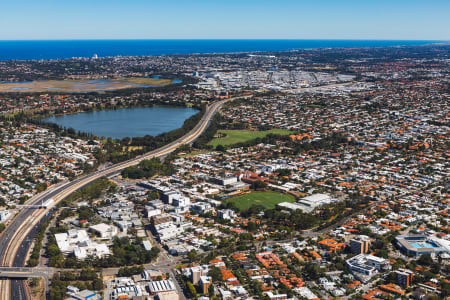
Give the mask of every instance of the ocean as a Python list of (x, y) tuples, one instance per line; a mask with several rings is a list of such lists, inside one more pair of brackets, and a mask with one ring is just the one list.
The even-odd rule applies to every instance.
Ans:
[(78, 57), (91, 57), (96, 53), (98, 57), (115, 56), (136, 56), (203, 53), (222, 53), (264, 51), (279, 51), (316, 48), (348, 47), (374, 47), (420, 45), (435, 43), (439, 41), (378, 40), (74, 40), (42, 41), (35, 40), (31, 41), (0, 41), (0, 60), (25, 60), (56, 59)]

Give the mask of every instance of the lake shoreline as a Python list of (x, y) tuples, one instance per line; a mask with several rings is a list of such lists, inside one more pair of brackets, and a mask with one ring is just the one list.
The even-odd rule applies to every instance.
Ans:
[(148, 135), (155, 136), (181, 128), (184, 121), (201, 111), (196, 107), (164, 105), (144, 106), (140, 105), (136, 106), (107, 109), (95, 109), (91, 111), (87, 111), (59, 114), (53, 114), (49, 116), (39, 118), (39, 121), (50, 126), (57, 126), (68, 129), (71, 128), (76, 132), (80, 132), (100, 138), (102, 137), (120, 140), (126, 137), (132, 138), (141, 137)]

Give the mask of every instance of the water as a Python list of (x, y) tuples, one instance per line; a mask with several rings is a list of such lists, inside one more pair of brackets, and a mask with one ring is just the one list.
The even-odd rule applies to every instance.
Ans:
[(99, 57), (112, 56), (131, 56), (177, 54), (246, 52), (253, 51), (277, 51), (316, 48), (341, 47), (376, 47), (410, 45), (420, 45), (439, 42), (440, 41), (374, 40), (64, 40), (62, 41), (0, 41), (0, 60), (22, 60), (51, 59), (81, 57), (91, 57), (97, 53)]
[(126, 108), (122, 109), (87, 112), (58, 116), (54, 116), (44, 119), (44, 121), (55, 123), (63, 127), (69, 128), (73, 128), (77, 131), (91, 133), (99, 137), (110, 137), (120, 139), (127, 137), (139, 137), (147, 135), (156, 135), (182, 127), (185, 120), (198, 112), (198, 110), (192, 108), (178, 107), (145, 107), (143, 108)]
[(415, 248), (437, 248), (437, 247), (434, 243), (428, 242), (421, 242), (419, 243), (415, 243), (411, 245)]

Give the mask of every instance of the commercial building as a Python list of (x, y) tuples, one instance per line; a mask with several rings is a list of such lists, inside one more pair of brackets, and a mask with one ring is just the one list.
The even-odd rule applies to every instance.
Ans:
[(360, 254), (345, 261), (347, 265), (352, 272), (355, 276), (357, 276), (361, 281), (365, 282), (369, 280), (373, 276), (380, 271), (385, 271), (390, 269), (391, 267), (389, 263), (389, 260), (378, 257), (372, 255), (364, 254)]
[(100, 258), (110, 255), (110, 252), (107, 245), (102, 243), (98, 243), (91, 240), (86, 230), (79, 230), (73, 229), (65, 233), (61, 233), (55, 234), (55, 238), (58, 246), (60, 250), (63, 254), (69, 254), (73, 253), (77, 259), (83, 260), (89, 256), (92, 256)]
[(306, 197), (300, 199), (297, 203), (303, 206), (303, 211), (308, 212), (309, 212), (322, 205), (327, 204), (332, 202), (332, 198), (328, 195), (324, 194), (313, 194), (313, 195)]
[(230, 176), (217, 177), (211, 178), (211, 181), (215, 183), (219, 184), (223, 186), (230, 185), (237, 182), (238, 181), (238, 177), (233, 175), (228, 175)]
[(429, 254), (433, 256), (438, 255), (444, 255), (448, 256), (450, 253), (450, 241), (441, 239), (434, 237), (429, 237), (422, 235), (412, 235), (408, 236), (406, 235), (396, 236), (396, 243), (400, 250), (411, 256), (418, 257), (425, 254)]
[(279, 207), (285, 208), (291, 210), (301, 210), (304, 212), (309, 213), (320, 206), (334, 202), (336, 200), (325, 194), (313, 194), (313, 195), (299, 199), (296, 203), (283, 202), (278, 204)]
[(166, 292), (176, 291), (176, 288), (172, 280), (161, 280), (159, 281), (153, 281), (149, 283), (148, 288), (150, 292), (151, 295), (154, 295)]
[(236, 215), (234, 211), (230, 209), (222, 209), (217, 212), (217, 216), (221, 219), (228, 220), (232, 220), (234, 219)]
[(102, 239), (110, 239), (118, 234), (118, 230), (117, 227), (103, 223), (99, 223), (101, 224), (94, 225), (89, 228), (101, 236), (99, 237)]

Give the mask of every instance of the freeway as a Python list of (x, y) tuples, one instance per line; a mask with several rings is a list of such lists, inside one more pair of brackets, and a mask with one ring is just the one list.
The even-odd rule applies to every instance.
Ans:
[[(217, 101), (208, 106), (200, 122), (190, 131), (185, 135), (170, 143), (158, 149), (154, 150), (130, 160), (110, 166), (61, 185), (34, 198), (25, 204), (30, 205), (38, 205), (50, 199), (55, 200), (50, 206), (40, 209), (22, 209), (5, 230), (0, 237), (0, 261), (3, 266), (23, 266), (29, 249), (34, 231), (39, 223), (45, 216), (50, 214), (52, 209), (62, 200), (77, 190), (102, 177), (111, 177), (121, 172), (124, 168), (138, 164), (142, 160), (151, 158), (164, 156), (177, 149), (180, 145), (191, 143), (203, 133), (216, 113), (221, 108), (223, 104), (235, 98)], [(7, 281), (0, 281), (0, 291), (1, 299), (27, 299), (24, 286), (20, 281), (12, 280), (11, 289)]]

